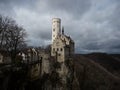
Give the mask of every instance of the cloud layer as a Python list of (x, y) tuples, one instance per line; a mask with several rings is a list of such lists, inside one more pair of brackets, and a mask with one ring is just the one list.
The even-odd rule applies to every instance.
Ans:
[(120, 53), (120, 39), (119, 41), (120, 35), (120, 17), (119, 19), (120, 11), (120, 0), (0, 0), (0, 11), (3, 15), (12, 17), (16, 20), (18, 24), (22, 25), (26, 30), (28, 34), (28, 38), (26, 39), (31, 40), (27, 43), (30, 45), (34, 45), (37, 46), (46, 45), (51, 43), (51, 21), (53, 17), (58, 17), (62, 19), (62, 25), (64, 26), (66, 34), (71, 36), (75, 41), (76, 47), (76, 52), (83, 53), (98, 52), (119, 53)]

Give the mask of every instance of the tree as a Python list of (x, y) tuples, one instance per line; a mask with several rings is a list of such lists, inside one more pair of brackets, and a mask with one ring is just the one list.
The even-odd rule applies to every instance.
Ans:
[(16, 56), (18, 51), (23, 48), (26, 44), (25, 43), (25, 38), (26, 34), (25, 29), (21, 28), (23, 27), (18, 26), (18, 24), (16, 24), (15, 20), (11, 19), (12, 18), (1, 16), (0, 14), (0, 50), (4, 50), (5, 51), (9, 54), (10, 54), (11, 59), (14, 63), (15, 62)]
[(7, 17), (3, 17), (1, 14), (0, 17), (0, 49), (3, 49), (3, 47), (5, 43), (5, 38), (7, 37), (5, 37), (7, 32), (10, 25), (9, 26), (10, 19)]

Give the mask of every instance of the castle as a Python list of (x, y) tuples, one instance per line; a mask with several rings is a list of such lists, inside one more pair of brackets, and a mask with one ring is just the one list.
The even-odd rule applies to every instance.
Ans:
[[(71, 38), (71, 37), (64, 34), (64, 28), (61, 29), (61, 19), (57, 18), (53, 18), (52, 21), (52, 41), (51, 50), (49, 53), (49, 49), (28, 47), (18, 52), (16, 58), (16, 64), (14, 65), (10, 62), (11, 63), (4, 64), (4, 60), (8, 60), (12, 61), (11, 60), (6, 54), (5, 56), (5, 52), (0, 53), (0, 63), (2, 63), (2, 65), (1, 67), (5, 69), (5, 71), (1, 69), (0, 72), (1, 76), (4, 76), (1, 78), (6, 78), (7, 76), (7, 81), (9, 77), (11, 81), (12, 80), (11, 77), (13, 77), (17, 75), (17, 78), (15, 77), (16, 82), (20, 81), (18, 85), (22, 85), (19, 87), (23, 87), (20, 89), (26, 89), (26, 87), (28, 87), (29, 83), (31, 86), (33, 82), (36, 81), (40, 84), (35, 85), (35, 87), (39, 85), (41, 89), (50, 90), (66, 90), (68, 84), (71, 84), (75, 74), (74, 73), (74, 69), (72, 56), (74, 55), (74, 42)], [(2, 81), (2, 83), (6, 83), (6, 79)], [(5, 74), (3, 73), (6, 72), (10, 75)], [(19, 76), (20, 78), (20, 79), (18, 78)], [(23, 79), (22, 81), (20, 80)], [(51, 51), (51, 55), (50, 53)], [(23, 82), (24, 79), (24, 83)], [(25, 85), (23, 84), (25, 83)]]
[(71, 57), (74, 53), (74, 42), (71, 38), (71, 37), (64, 34), (64, 28), (63, 26), (61, 31), (61, 19), (59, 18), (53, 18), (52, 21), (52, 39), (51, 52), (51, 56), (55, 56), (58, 62), (64, 62), (66, 59)]
[[(68, 70), (67, 69), (64, 62), (66, 62), (64, 61), (70, 58), (74, 55), (74, 42), (71, 38), (71, 37), (64, 34), (64, 28), (61, 29), (61, 19), (57, 18), (53, 18), (52, 21), (52, 41), (51, 50), (51, 54), (50, 56), (50, 52), (45, 52), (45, 50), (44, 49), (34, 48), (27, 48), (23, 50), (22, 50), (18, 53), (16, 58), (17, 58), (18, 61), (25, 64), (29, 66), (30, 65), (31, 65), (30, 72), (29, 70), (29, 75), (33, 75), (33, 77), (39, 76), (39, 74), (43, 75), (45, 73), (49, 73), (51, 72), (50, 67), (52, 62), (53, 63), (55, 61), (59, 62), (60, 64), (60, 68), (62, 69), (58, 70), (57, 70), (62, 78), (63, 76), (67, 75)], [(4, 52), (0, 53), (0, 63), (4, 63), (4, 59), (5, 60), (10, 63), (11, 61), (10, 56), (9, 58), (6, 54), (6, 57)], [(52, 61), (53, 58), (53, 62)]]

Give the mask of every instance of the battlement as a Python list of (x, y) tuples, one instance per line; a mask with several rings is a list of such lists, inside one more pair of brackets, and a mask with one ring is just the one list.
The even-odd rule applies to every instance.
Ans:
[(53, 17), (52, 22), (60, 22), (61, 24), (61, 19), (59, 18), (54, 18)]

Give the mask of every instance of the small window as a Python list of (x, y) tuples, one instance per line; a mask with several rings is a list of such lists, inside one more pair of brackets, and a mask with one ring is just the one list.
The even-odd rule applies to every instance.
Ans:
[(53, 48), (53, 51), (55, 51), (55, 48)]
[(62, 51), (63, 51), (62, 47), (61, 50)]
[(58, 56), (61, 56), (61, 54), (58, 54)]
[(59, 51), (59, 48), (57, 48), (57, 51)]
[(52, 30), (55, 31), (55, 29)]

